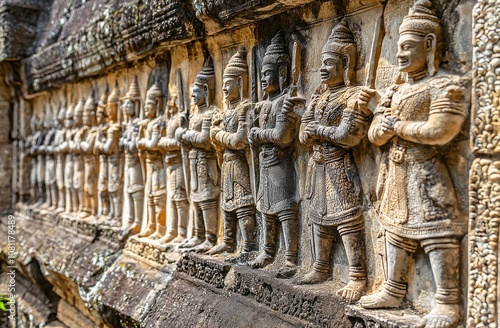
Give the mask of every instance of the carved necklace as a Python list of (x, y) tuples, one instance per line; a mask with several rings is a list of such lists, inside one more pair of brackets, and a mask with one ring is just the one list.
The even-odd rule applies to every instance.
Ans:
[(426, 78), (428, 73), (427, 68), (424, 68), (420, 70), (415, 72), (408, 73), (407, 80), (408, 83), (414, 83), (419, 81), (425, 78), (425, 76)]

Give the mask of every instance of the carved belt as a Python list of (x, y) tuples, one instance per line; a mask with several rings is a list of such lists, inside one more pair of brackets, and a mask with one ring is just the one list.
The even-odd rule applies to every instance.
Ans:
[(437, 155), (437, 150), (431, 147), (426, 149), (422, 148), (408, 147), (408, 145), (400, 144), (393, 144), (389, 151), (389, 159), (393, 162), (398, 163), (402, 163), (417, 162), (426, 160), (431, 158)]
[(192, 149), (189, 153), (189, 158), (192, 159), (215, 158), (216, 157), (215, 152), (198, 150)]
[(244, 157), (246, 155), (236, 152), (231, 152), (225, 151), (223, 155), (223, 160), (226, 162), (238, 160)]
[(287, 151), (290, 149), (281, 149), (277, 147), (263, 147), (260, 156), (261, 166), (266, 167), (272, 166), (278, 164), (283, 157), (287, 154), (291, 154), (291, 151)]
[(327, 163), (342, 159), (345, 154), (350, 151), (346, 149), (341, 149), (332, 146), (314, 145), (313, 148), (313, 154), (312, 159), (318, 163)]
[(125, 156), (125, 160), (127, 164), (134, 164), (138, 162), (139, 161), (139, 157), (137, 155), (133, 155), (126, 153)]
[(169, 165), (178, 164), (182, 162), (182, 160), (181, 156), (179, 152), (167, 152), (165, 156), (165, 164)]
[(149, 161), (156, 161), (160, 159), (162, 159), (162, 154), (159, 152), (155, 152), (147, 151), (146, 154), (146, 159)]

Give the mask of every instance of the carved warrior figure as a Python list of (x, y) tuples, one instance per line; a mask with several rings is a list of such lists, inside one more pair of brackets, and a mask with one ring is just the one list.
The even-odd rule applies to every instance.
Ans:
[(124, 126), (123, 136), (120, 140), (120, 148), (125, 151), (125, 191), (128, 198), (128, 206), (125, 210), (128, 217), (128, 222), (124, 222), (123, 228), (130, 229), (130, 234), (136, 234), (140, 232), (142, 222), (143, 210), (144, 188), (144, 182), (142, 169), (137, 147), (137, 137), (139, 132), (140, 120), (139, 116), (140, 96), (138, 83), (136, 77), (131, 84), (128, 91), (123, 99), (123, 112), (126, 119)]
[(264, 245), (263, 249), (257, 258), (248, 264), (254, 268), (262, 268), (274, 261), (278, 239), (278, 225), (281, 224), (286, 250), (286, 261), (276, 274), (280, 277), (288, 277), (296, 273), (298, 238), (297, 198), (297, 188), (298, 182), (293, 160), (294, 144), (300, 119), (296, 114), (283, 108), (283, 103), (288, 96), (284, 86), (287, 80), (289, 66), (290, 62), (283, 34), (279, 33), (272, 40), (263, 58), (261, 83), (267, 98), (255, 105), (255, 116), (258, 116), (257, 125), (250, 130), (248, 138), (251, 144), (260, 148), (260, 179), (257, 197), (257, 209), (261, 212), (263, 217)]
[(81, 132), (83, 121), (83, 116), (84, 104), (83, 99), (80, 99), (74, 109), (74, 114), (73, 118), (74, 126), (72, 132), (72, 139), (70, 143), (70, 149), (73, 154), (73, 172), (72, 195), (74, 212), (79, 212), (80, 214), (83, 210), (84, 184), (85, 172), (83, 155), (80, 148), (81, 136)]
[(163, 97), (161, 90), (156, 82), (147, 92), (144, 110), (146, 118), (141, 121), (137, 141), (137, 147), (140, 152), (141, 159), (145, 164), (145, 173), (146, 181), (145, 192), (147, 200), (147, 214), (148, 222), (147, 229), (139, 234), (140, 237), (147, 237), (154, 240), (164, 236), (166, 229), (165, 225), (166, 189), (166, 183), (165, 170), (163, 166), (163, 155), (159, 148), (161, 117), (157, 116), (162, 107)]
[(103, 221), (106, 220), (109, 213), (109, 204), (108, 181), (108, 156), (96, 145), (103, 145), (106, 141), (106, 134), (109, 127), (106, 112), (107, 92), (103, 92), (99, 101), (96, 115), (97, 125), (97, 135), (94, 144), (94, 154), (98, 156), (99, 163), (98, 170), (99, 174), (98, 175), (97, 187), (98, 191), (98, 208), (99, 210), (98, 215), (100, 216), (99, 220)]
[(179, 243), (185, 240), (187, 236), (187, 224), (189, 213), (189, 204), (187, 199), (186, 186), (186, 182), (184, 178), (183, 166), (181, 154), (180, 144), (175, 138), (175, 132), (181, 125), (181, 121), (186, 119), (183, 114), (179, 113), (179, 101), (184, 101), (179, 99), (178, 95), (178, 91), (174, 85), (169, 88), (169, 99), (167, 104), (165, 135), (161, 137), (158, 145), (165, 154), (165, 163), (167, 179), (167, 228), (167, 232), (163, 238), (159, 240), (159, 244), (172, 243)]
[(121, 165), (119, 149), (119, 140), (121, 129), (119, 120), (120, 114), (118, 111), (119, 93), (118, 83), (108, 97), (106, 107), (106, 116), (108, 120), (105, 134), (105, 138), (98, 138), (95, 142), (95, 147), (99, 154), (106, 154), (107, 168), (100, 163), (100, 168), (107, 170), (107, 191), (109, 195), (109, 219), (105, 224), (114, 225), (121, 225), (122, 198), (121, 191), (122, 184)]
[(210, 130), (212, 123), (212, 117), (217, 110), (214, 105), (215, 87), (215, 76), (212, 62), (210, 58), (197, 76), (192, 91), (192, 98), (194, 106), (194, 112), (189, 119), (189, 129), (181, 127), (176, 132), (176, 137), (181, 143), (189, 148), (190, 190), (190, 197), (194, 208), (195, 220), (195, 235), (185, 243), (180, 245), (181, 248), (189, 248), (196, 247), (192, 250), (199, 252), (206, 252), (215, 245), (217, 238), (218, 200), (220, 191), (219, 184), (219, 175), (215, 150), (210, 141)]
[(408, 74), (406, 83), (393, 86), (381, 101), (375, 113), (375, 117), (368, 134), (371, 142), (378, 146), (389, 144), (388, 160), (380, 170), (378, 194), (380, 201), (378, 210), (380, 222), (385, 230), (387, 265), (387, 280), (379, 293), (361, 298), (361, 306), (365, 308), (392, 308), (400, 306), (407, 291), (409, 265), (414, 261), (413, 255), (419, 244), (428, 255), (437, 287), (435, 306), (426, 317), (426, 327), (456, 327), (460, 320), (460, 294), (459, 283), (460, 239), (466, 231), (464, 217), (457, 211), (457, 200), (452, 180), (442, 156), (444, 146), (455, 138), (463, 126), (467, 113), (467, 101), (464, 83), (459, 77), (438, 71), (441, 33), (440, 20), (436, 17), (429, 0), (419, 0), (404, 19), (399, 31), (398, 54), (399, 70)]
[[(309, 200), (308, 218), (312, 223), (312, 237), (314, 262), (312, 270), (296, 282), (300, 284), (318, 283), (329, 279), (329, 262), (332, 245), (336, 230), (341, 235), (349, 263), (349, 271), (350, 281), (347, 286), (338, 291), (338, 295), (350, 301), (358, 300), (365, 288), (366, 280), (364, 234), (358, 172), (352, 156), (352, 147), (356, 146), (365, 135), (369, 121), (370, 111), (365, 104), (358, 103), (359, 87), (353, 86), (352, 79), (357, 58), (356, 47), (352, 33), (344, 20), (333, 29), (331, 36), (323, 48), (321, 61), (322, 65), (320, 71), (322, 82), (327, 88), (323, 93), (314, 95), (310, 104), (302, 119), (299, 139), (305, 146), (312, 146), (312, 157), (310, 158), (306, 178), (305, 198)], [(292, 106), (288, 100), (285, 105)]]
[(34, 137), (34, 142), (32, 148), (32, 153), (36, 158), (36, 170), (35, 179), (38, 191), (38, 198), (35, 204), (36, 207), (41, 205), (46, 199), (45, 188), (45, 152), (43, 148), (44, 141), (46, 133), (43, 118), (39, 118), (38, 123)]
[(251, 189), (249, 166), (246, 157), (246, 151), (248, 147), (246, 114), (251, 105), (248, 101), (244, 100), (244, 93), (247, 89), (248, 79), (248, 67), (246, 61), (246, 52), (238, 51), (230, 60), (223, 73), (223, 91), (226, 103), (221, 128), (215, 126), (211, 127), (211, 138), (216, 148), (222, 151), (221, 179), (222, 199), (222, 207), (224, 222), (224, 242), (210, 249), (208, 254), (215, 254), (235, 251), (236, 225), (239, 221), (243, 242), (242, 253), (249, 252), (254, 249), (255, 239), (255, 207)]
[(55, 115), (50, 116), (50, 106), (46, 114), (45, 127), (47, 130), (43, 145), (41, 148), (45, 154), (45, 179), (46, 199), (45, 203), (40, 208), (48, 208), (53, 209), (57, 204), (57, 196), (56, 173), (56, 165), (54, 156), (55, 138), (56, 131), (55, 126)]
[(95, 127), (96, 108), (93, 93), (92, 93), (84, 104), (83, 111), (83, 123), (84, 125), (79, 132), (80, 143), (76, 146), (83, 156), (84, 162), (84, 169), (83, 202), (80, 217), (83, 218), (90, 216), (94, 217), (97, 213), (97, 168), (96, 157), (93, 151), (95, 140), (97, 136), (97, 131)]
[(31, 159), (30, 186), (30, 203), (34, 204), (38, 202), (38, 196), (40, 192), (37, 182), (37, 156), (36, 147), (40, 133), (40, 131), (37, 131), (38, 127), (38, 117), (34, 114), (33, 114), (30, 121), (31, 132), (30, 136), (26, 140), (26, 149), (28, 154)]
[(56, 181), (58, 193), (57, 212), (62, 212), (65, 208), (65, 194), (64, 177), (64, 173), (65, 153), (61, 150), (60, 145), (64, 142), (66, 130), (64, 129), (65, 109), (63, 105), (62, 105), (58, 113), (57, 118), (57, 125), (56, 123), (57, 130), (54, 139), (54, 151), (56, 155)]
[(73, 115), (73, 106), (74, 105), (70, 104), (65, 113), (64, 126), (65, 124), (65, 133), (64, 140), (58, 147), (58, 152), (65, 155), (64, 172), (65, 205), (65, 213), (76, 212), (75, 202), (73, 190), (74, 164), (73, 160), (74, 158), (70, 145), (72, 141), (72, 130), (74, 126)]

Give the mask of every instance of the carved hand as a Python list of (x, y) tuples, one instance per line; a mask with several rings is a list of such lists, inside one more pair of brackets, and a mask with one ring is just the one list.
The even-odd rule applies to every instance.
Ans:
[(377, 91), (376, 89), (371, 89), (367, 87), (363, 87), (360, 91), (357, 104), (358, 104), (358, 108), (363, 114), (368, 115), (369, 115), (374, 112), (377, 104), (380, 98), (380, 96)]
[(257, 142), (258, 133), (260, 129), (261, 128), (254, 127), (249, 131), (248, 136), (248, 140), (251, 146), (254, 147), (258, 146), (258, 140)]
[(294, 107), (300, 104), (304, 105), (306, 100), (305, 98), (296, 96), (298, 97), (292, 97), (285, 99), (283, 104), (282, 111), (283, 114), (286, 114), (293, 111)]
[(303, 131), (309, 138), (313, 139), (317, 139), (318, 137), (317, 130), (318, 132), (319, 122), (317, 121), (312, 121), (307, 124)]
[(181, 144), (185, 144), (184, 135), (187, 130), (187, 129), (183, 127), (180, 127), (176, 129), (175, 134), (175, 139)]
[(379, 131), (378, 132), (379, 137), (391, 137), (395, 135), (394, 127), (395, 125), (399, 120), (400, 119), (394, 116), (387, 116), (382, 119), (382, 120)]

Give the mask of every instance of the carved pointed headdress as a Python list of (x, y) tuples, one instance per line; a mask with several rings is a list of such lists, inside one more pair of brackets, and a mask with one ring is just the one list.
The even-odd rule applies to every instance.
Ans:
[(285, 42), (285, 38), (282, 31), (280, 31), (275, 35), (271, 41), (271, 44), (267, 48), (263, 60), (263, 65), (268, 64), (289, 64), (290, 60), (287, 47)]
[(80, 118), (83, 114), (84, 108), (84, 103), (83, 98), (80, 98), (80, 99), (74, 109), (74, 116), (80, 116)]
[(108, 105), (113, 104), (118, 104), (119, 100), (120, 93), (118, 84), (116, 81), (115, 86), (112, 91), (109, 95), (107, 99), (107, 103)]
[(208, 86), (209, 90), (214, 90), (215, 86), (215, 75), (213, 63), (211, 57), (210, 57), (205, 61), (204, 65), (201, 70), (196, 77), (195, 82), (195, 84), (204, 85), (206, 84)]
[(73, 119), (74, 113), (74, 108), (73, 104), (70, 104), (66, 110), (65, 117), (67, 119)]
[(237, 77), (244, 76), (248, 74), (248, 67), (246, 59), (247, 52), (243, 49), (242, 49), (232, 56), (227, 65), (224, 71), (223, 77), (224, 76)]
[(61, 106), (59, 110), (57, 118), (59, 121), (63, 121), (65, 117), (65, 113), (66, 111), (65, 106), (61, 104)]
[(84, 112), (88, 114), (93, 114), (95, 111), (95, 103), (94, 92), (92, 91), (85, 103), (84, 108)]
[(334, 27), (327, 41), (322, 50), (322, 54), (328, 53), (332, 53), (340, 56), (344, 58), (346, 66), (344, 77), (344, 83), (348, 86), (353, 83), (354, 71), (357, 58), (357, 51), (354, 36), (345, 19), (344, 19)]
[(408, 15), (404, 17), (403, 21), (399, 29), (400, 34), (408, 33), (415, 34), (419, 35), (423, 37), (430, 33), (434, 33), (439, 38), (441, 34), (441, 28), (440, 19), (437, 17), (432, 4), (429, 0), (417, 0), (413, 7), (409, 11)]
[(146, 94), (146, 102), (150, 101), (151, 102), (156, 102), (157, 100), (162, 98), (162, 92), (157, 82), (155, 82), (149, 89)]
[(131, 99), (129, 100), (135, 101), (140, 100), (140, 93), (138, 84), (137, 80), (137, 76), (135, 76), (131, 84), (130, 85), (128, 90), (126, 94), (123, 98), (124, 99)]
[(413, 7), (410, 9), (409, 14), (405, 16), (399, 30), (400, 35), (408, 34), (417, 35), (430, 41), (431, 48), (427, 51), (426, 58), (428, 74), (432, 76), (436, 73), (439, 65), (440, 57), (440, 46), (442, 35), (442, 30), (440, 20), (435, 13), (432, 3), (428, 0), (417, 0)]

